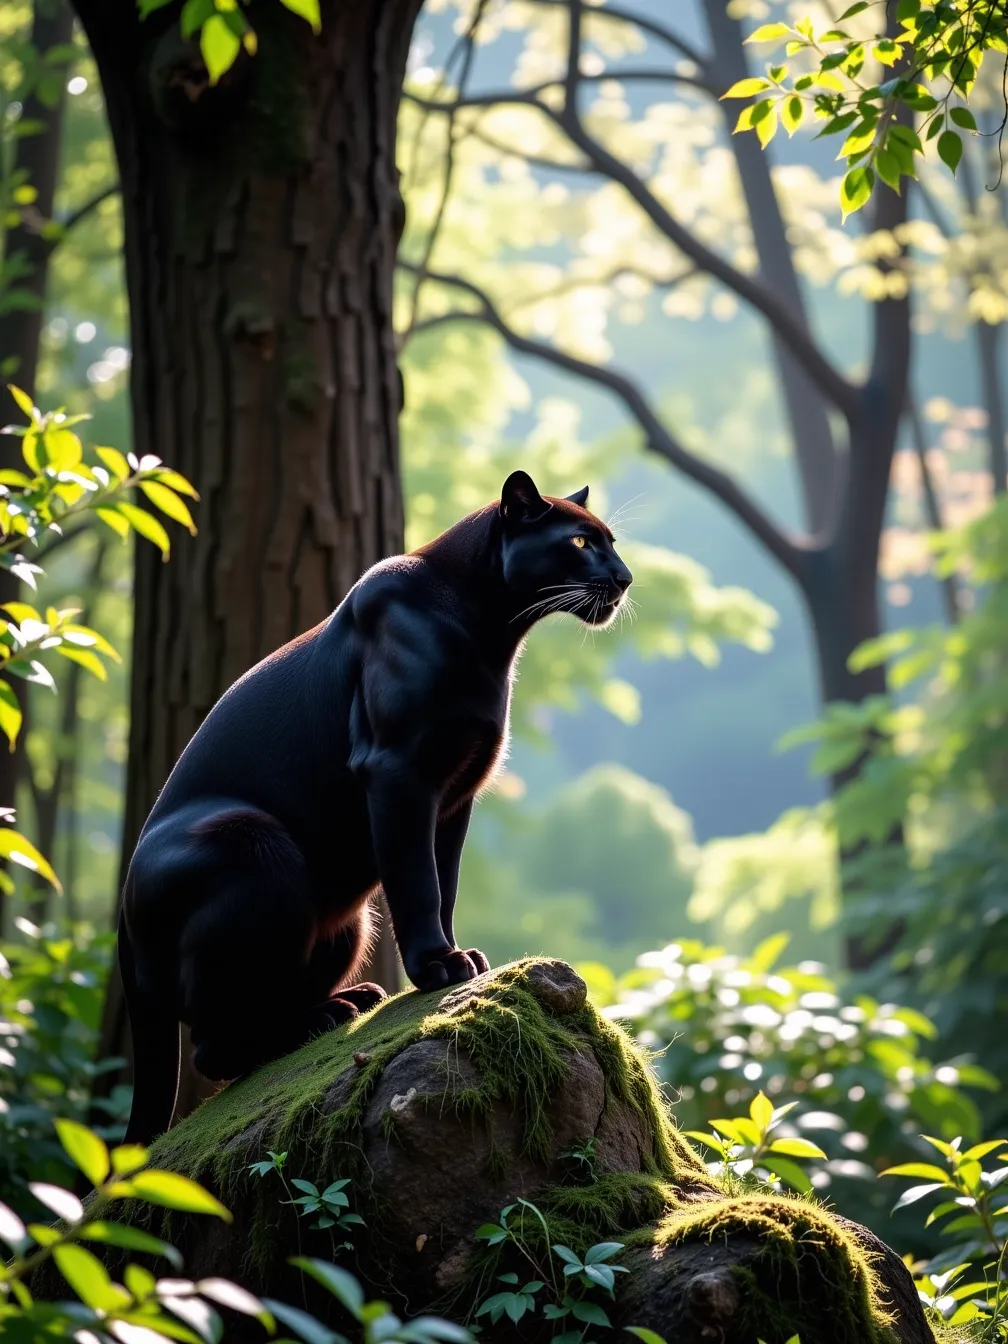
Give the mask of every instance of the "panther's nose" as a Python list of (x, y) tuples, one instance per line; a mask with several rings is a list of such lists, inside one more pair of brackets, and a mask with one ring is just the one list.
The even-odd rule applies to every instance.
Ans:
[(625, 565), (621, 565), (620, 569), (616, 571), (613, 577), (614, 582), (621, 592), (625, 592), (630, 587), (633, 580), (632, 574)]

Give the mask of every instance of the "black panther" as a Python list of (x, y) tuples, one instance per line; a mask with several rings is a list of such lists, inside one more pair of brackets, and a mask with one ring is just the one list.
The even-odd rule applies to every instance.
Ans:
[(462, 849), (474, 799), (506, 751), (510, 695), (516, 655), (530, 628), (547, 613), (567, 611), (598, 628), (612, 621), (632, 580), (607, 527), (586, 509), (587, 487), (566, 499), (542, 497), (526, 472), (510, 474), (498, 502), (472, 513), (423, 548), (380, 562), (364, 574), (329, 619), (264, 659), (223, 694), (181, 755), (143, 827), (125, 882), (118, 938), (134, 1051), (134, 1099), (126, 1141), (146, 1143), (171, 1125), (178, 1085), (179, 1022), (189, 1024), (197, 1070), (210, 1079), (233, 1079), (372, 1006), (384, 995), (378, 985), (353, 983), (369, 951), (369, 895), (383, 889), (406, 974), (423, 991), (468, 980), (489, 967), (481, 951), (457, 949), (452, 924)]

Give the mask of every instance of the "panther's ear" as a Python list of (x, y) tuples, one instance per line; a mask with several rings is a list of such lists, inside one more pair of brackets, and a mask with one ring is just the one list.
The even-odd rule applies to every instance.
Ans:
[(523, 471), (519, 470), (512, 473), (506, 480), (502, 489), (499, 511), (502, 518), (509, 523), (516, 523), (524, 521), (533, 521), (541, 517), (549, 510), (550, 506), (541, 496), (531, 477)]
[(581, 507), (585, 507), (586, 505), (589, 493), (589, 487), (585, 486), (580, 490), (565, 498), (570, 502), (572, 502)]

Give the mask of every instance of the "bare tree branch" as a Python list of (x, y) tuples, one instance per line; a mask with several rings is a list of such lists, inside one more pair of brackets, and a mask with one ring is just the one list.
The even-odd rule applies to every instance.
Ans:
[(580, 68), (582, 0), (569, 0), (569, 33), (567, 66), (564, 84), (564, 106), (577, 114), (577, 97), (582, 76)]
[(550, 113), (600, 173), (623, 187), (665, 236), (702, 270), (720, 282), (763, 315), (820, 389), (849, 420), (857, 415), (860, 403), (859, 390), (844, 377), (817, 345), (807, 324), (758, 279), (738, 270), (679, 223), (634, 172), (588, 133), (580, 119), (566, 111), (559, 115)]
[[(590, 163), (592, 171), (621, 185), (661, 232), (701, 270), (716, 279), (763, 315), (826, 397), (851, 421), (861, 410), (860, 389), (841, 374), (815, 342), (808, 325), (757, 278), (745, 275), (679, 223), (634, 171), (588, 134), (580, 118), (568, 108), (558, 112), (540, 100), (533, 89), (487, 94), (459, 101), (460, 105), (478, 107), (513, 105), (528, 106), (541, 112), (562, 129)], [(413, 101), (433, 111), (449, 114), (456, 105), (413, 97)], [(538, 88), (557, 87), (555, 80)]]
[(65, 217), (60, 223), (64, 234), (83, 221), (107, 199), (120, 193), (120, 184), (117, 182), (110, 185)]
[[(567, 162), (547, 158), (506, 144), (487, 133), (477, 122), (465, 131), (469, 137), (504, 155), (520, 158), (529, 165), (551, 171), (591, 174), (592, 170), (590, 163), (583, 159), (578, 162)], [(409, 99), (410, 95), (405, 93), (404, 98)]]
[(510, 311), (557, 298), (583, 288), (607, 286), (626, 276), (637, 277), (655, 289), (672, 290), (698, 274), (696, 267), (689, 267), (672, 275), (659, 276), (631, 265), (620, 265), (599, 276), (575, 276), (551, 289), (538, 292), (523, 299), (515, 299), (511, 305)]
[[(541, 110), (550, 111), (547, 105), (541, 102), (540, 95), (550, 90), (563, 88), (567, 80), (555, 78), (517, 90), (502, 90), (456, 98), (451, 102), (423, 96), (409, 90), (404, 90), (404, 96), (416, 105), (428, 112), (439, 112), (451, 116), (461, 110), (473, 108), (489, 108), (516, 103), (535, 106)], [(716, 97), (715, 86), (702, 78), (679, 73), (664, 67), (607, 68), (599, 73), (578, 72), (576, 83), (594, 84), (611, 81), (626, 83), (642, 82), (655, 83), (664, 82), (689, 86)]]
[[(417, 317), (423, 279), (437, 241), (447, 206), (454, 172), (456, 142), (457, 138), (454, 112), (449, 116), (448, 124), (443, 186), (435, 217), (427, 237), (412, 292), (410, 304), (410, 315), (405, 329), (400, 336), (400, 348), (408, 338)], [(471, 72), (475, 49), (476, 36), (486, 8), (487, 0), (478, 0), (476, 10), (464, 38), (462, 66), (459, 79), (459, 97), (463, 96)]]
[[(702, 69), (706, 69), (709, 59), (671, 29), (648, 17), (613, 4), (606, 4), (604, 8), (593, 6), (590, 11), (593, 22), (599, 19), (630, 24), (665, 44)], [(569, 0), (530, 0), (528, 2), (551, 7), (567, 7)]]
[[(472, 310), (455, 310), (426, 319), (414, 328), (414, 334), (453, 322), (479, 321), (495, 329), (514, 351), (533, 356), (606, 389), (618, 397), (643, 431), (646, 446), (694, 481), (706, 488), (727, 506), (771, 554), (802, 585), (805, 577), (804, 555), (809, 548), (808, 540), (781, 530), (730, 476), (686, 449), (664, 425), (637, 384), (630, 377), (620, 371), (583, 360), (542, 341), (523, 336), (510, 326), (485, 292), (471, 282), (457, 276), (428, 272), (426, 278), (457, 290), (476, 300), (480, 307)], [(401, 263), (407, 271), (414, 269), (407, 263)]]

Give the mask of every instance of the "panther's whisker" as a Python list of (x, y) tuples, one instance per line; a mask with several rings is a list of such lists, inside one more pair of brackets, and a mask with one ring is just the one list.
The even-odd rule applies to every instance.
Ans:
[(624, 502), (611, 516), (607, 521), (607, 526), (613, 531), (616, 522), (622, 519), (627, 509), (638, 501), (644, 497), (645, 492), (640, 492), (639, 494)]

